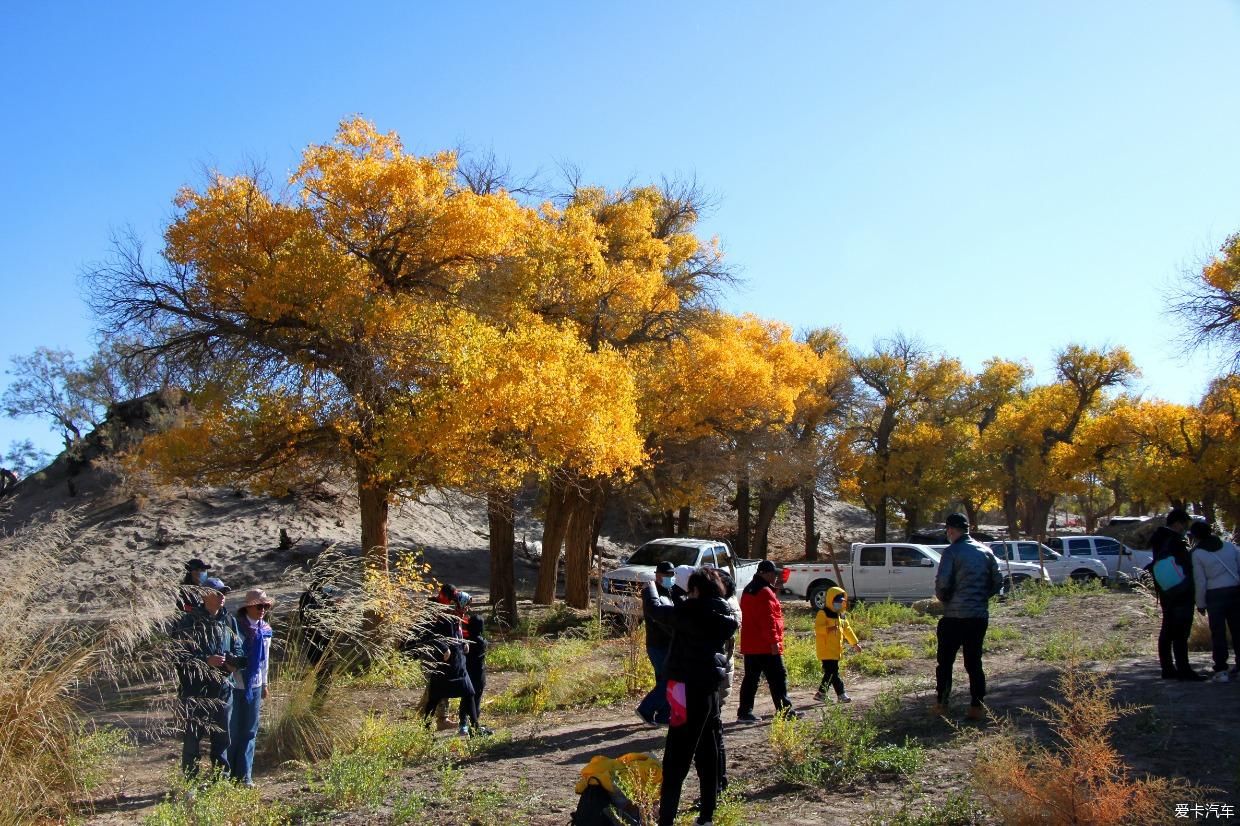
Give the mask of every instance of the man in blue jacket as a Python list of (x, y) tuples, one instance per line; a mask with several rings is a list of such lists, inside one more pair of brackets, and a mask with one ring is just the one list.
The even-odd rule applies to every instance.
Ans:
[(200, 752), (200, 739), (209, 735), (212, 766), (227, 773), (230, 767), (228, 759), (232, 690), (230, 674), (247, 663), (244, 644), (235, 616), (224, 610), (225, 596), (230, 589), (219, 578), (208, 578), (199, 590), (200, 602), (181, 616), (172, 634), (179, 644), (177, 663), (180, 699), (185, 720), (182, 755), (182, 769), (189, 778), (197, 775)]
[(947, 516), (945, 527), (949, 544), (942, 554), (935, 581), (936, 595), (945, 608), (937, 629), (936, 703), (932, 713), (945, 716), (952, 685), (952, 672), (958, 651), (963, 647), (965, 667), (969, 677), (971, 702), (967, 717), (971, 719), (982, 719), (985, 715), (983, 703), (986, 689), (982, 658), (983, 645), (989, 618), (989, 599), (1000, 592), (1003, 582), (996, 559), (990, 550), (970, 536), (968, 518), (959, 512)]

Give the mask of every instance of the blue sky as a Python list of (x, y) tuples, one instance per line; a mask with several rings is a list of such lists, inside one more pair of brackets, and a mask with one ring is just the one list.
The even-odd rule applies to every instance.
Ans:
[[(339, 119), (357, 112), (402, 135), (408, 148), (428, 152), (456, 145), (492, 150), (522, 173), (576, 163), (590, 181), (610, 185), (692, 174), (719, 199), (703, 230), (716, 235), (747, 282), (727, 306), (804, 326), (835, 325), (858, 347), (900, 330), (976, 368), (990, 355), (1029, 359), (1045, 379), (1053, 351), (1069, 343), (1127, 346), (1144, 372), (1137, 389), (1175, 401), (1195, 402), (1215, 365), (1179, 357), (1175, 326), (1163, 316), (1163, 290), (1183, 271), (1194, 268), (1240, 225), (1239, 2), (820, 2), (808, 3), (475, 3), (55, 4), (9, 7), (0, 31), (0, 181), (1, 364), (40, 345), (90, 352), (92, 323), (80, 298), (78, 273), (107, 253), (110, 233), (130, 225), (156, 245), (177, 187), (200, 181), (206, 166), (234, 172), (257, 160), (282, 178), (306, 143), (328, 141)], [(2, 420), (0, 450), (27, 436), (50, 450), (58, 441), (42, 422)]]

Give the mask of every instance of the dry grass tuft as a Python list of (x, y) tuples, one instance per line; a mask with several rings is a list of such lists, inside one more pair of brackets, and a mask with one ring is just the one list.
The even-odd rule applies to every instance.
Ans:
[(1079, 823), (1094, 826), (1161, 822), (1177, 801), (1185, 799), (1186, 787), (1168, 779), (1152, 777), (1134, 778), (1110, 740), (1110, 726), (1121, 717), (1138, 711), (1133, 707), (1121, 707), (1114, 703), (1115, 687), (1104, 675), (1083, 670), (1078, 663), (1069, 663), (1057, 678), (1057, 692), (1062, 700), (1049, 702), (1050, 711), (1035, 715), (1048, 724), (1060, 745), (1049, 749), (1021, 737), (1009, 724), (1002, 724), (997, 734), (983, 741), (977, 762), (978, 790), (996, 812), (1003, 812), (1003, 822), (1015, 826), (1065, 826)]
[(97, 747), (98, 738), (112, 735), (94, 733), (86, 725), (78, 704), (84, 689), (141, 670), (149, 660), (137, 656), (156, 631), (155, 623), (168, 613), (172, 593), (141, 587), (135, 581), (128, 593), (109, 594), (115, 613), (86, 618), (48, 611), (58, 600), (60, 567), (74, 556), (73, 544), (91, 541), (79, 530), (74, 514), (60, 511), (47, 520), (0, 538), (0, 581), (5, 583), (5, 599), (0, 602), (0, 824), (70, 818), (76, 805), (106, 778), (106, 764), (114, 749)]

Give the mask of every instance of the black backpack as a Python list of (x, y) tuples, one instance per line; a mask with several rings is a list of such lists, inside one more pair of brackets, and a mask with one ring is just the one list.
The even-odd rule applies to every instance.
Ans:
[(638, 820), (617, 808), (610, 794), (598, 782), (590, 782), (580, 796), (577, 807), (571, 816), (570, 823), (574, 826), (638, 826)]

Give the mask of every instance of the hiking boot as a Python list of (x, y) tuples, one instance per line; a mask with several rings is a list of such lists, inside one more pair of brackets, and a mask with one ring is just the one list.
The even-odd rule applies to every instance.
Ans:
[(750, 712), (737, 713), (737, 722), (742, 723), (761, 723), (763, 718)]
[(1168, 669), (1164, 668), (1161, 672), (1161, 678), (1168, 680), (1174, 680), (1179, 678), (1178, 673), (1173, 669)]
[(1220, 670), (1213, 675), (1212, 681), (1219, 683), (1227, 683), (1231, 681), (1231, 679), (1227, 670)]
[(458, 736), (464, 737), (469, 736), (470, 732), (468, 726), (464, 725), (460, 725), (458, 732)]
[(652, 727), (659, 726), (653, 714), (649, 716), (645, 714), (639, 709), (634, 712), (645, 725)]
[(937, 702), (930, 707), (930, 715), (936, 717), (946, 717), (948, 713), (948, 708), (946, 704)]
[(981, 705), (970, 705), (970, 706), (966, 714), (967, 719), (974, 721), (978, 721), (985, 720), (987, 715), (985, 707)]
[(824, 701), (826, 696), (824, 691), (820, 688), (813, 696), (814, 700), (819, 702)]
[(789, 706), (776, 711), (776, 716), (781, 716), (787, 719), (804, 719), (804, 713), (793, 709), (793, 708)]
[(479, 726), (471, 731), (471, 736), (492, 736), (495, 732), (486, 726)]
[(1209, 678), (1198, 673), (1190, 668), (1190, 669), (1177, 672), (1177, 679), (1181, 681), (1196, 682), (1207, 681)]
[(837, 696), (837, 703), (852, 703), (852, 698), (845, 693), (844, 693)]

